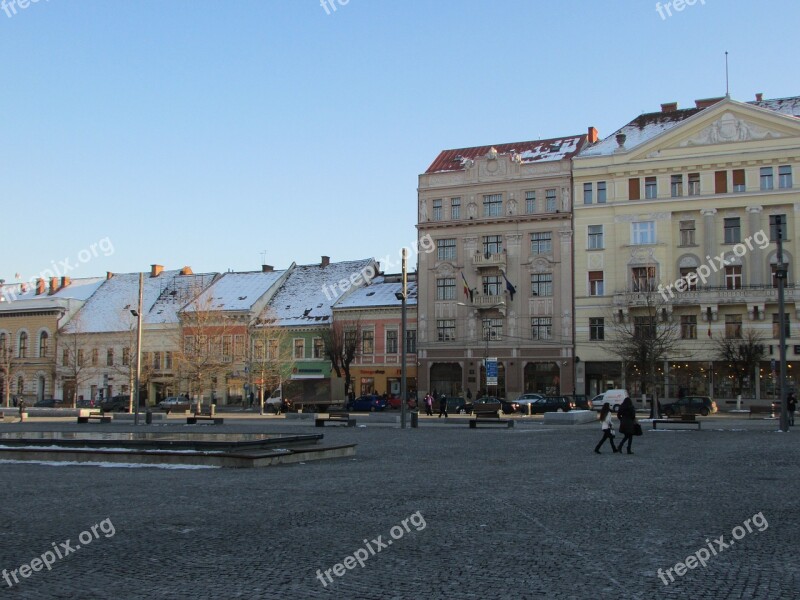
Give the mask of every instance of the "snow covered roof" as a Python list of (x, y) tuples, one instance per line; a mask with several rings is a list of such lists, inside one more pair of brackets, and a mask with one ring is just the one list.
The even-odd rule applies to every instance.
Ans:
[[(129, 331), (132, 321), (131, 311), (138, 307), (139, 273), (114, 274), (110, 279), (104, 280), (102, 284), (64, 328), (65, 333), (95, 333)], [(151, 277), (145, 274), (143, 293), (143, 323), (148, 324), (171, 323), (177, 322), (177, 311), (212, 281), (216, 274), (192, 274), (182, 275), (180, 271), (164, 271), (157, 277)]]
[[(350, 294), (338, 300), (333, 309), (381, 307), (401, 307), (401, 300), (397, 300), (396, 293), (402, 292), (402, 282), (392, 281), (387, 282), (383, 277), (376, 277), (370, 285), (356, 289)], [(407, 285), (408, 297), (406, 306), (417, 306), (417, 283), (410, 280)]]
[(522, 164), (538, 162), (557, 161), (574, 156), (583, 146), (587, 139), (587, 134), (570, 137), (502, 144), (447, 150), (441, 152), (425, 172), (427, 174), (464, 170), (467, 162), (486, 156), (493, 150), (499, 155), (510, 155), (518, 158)]
[[(673, 128), (685, 120), (706, 109), (715, 105), (708, 103), (700, 108), (678, 109), (668, 112), (646, 113), (638, 116), (632, 121), (601, 141), (593, 145), (587, 146), (580, 152), (579, 157), (600, 156), (613, 154), (618, 149), (617, 135), (622, 134), (626, 135), (625, 144), (625, 149), (630, 150)], [(785, 98), (747, 102), (747, 104), (770, 110), (789, 116), (800, 117), (800, 97)]]
[[(332, 312), (331, 308), (334, 302), (345, 293), (338, 285), (341, 280), (349, 281), (354, 274), (364, 273), (368, 275), (374, 266), (373, 258), (361, 260), (331, 263), (324, 266), (317, 264), (296, 266), (290, 273), (282, 286), (269, 303), (270, 314), (276, 319), (278, 325), (288, 326), (328, 325), (331, 321)], [(363, 278), (359, 277), (358, 282), (363, 282)]]
[(4, 284), (0, 286), (0, 311), (13, 310), (39, 310), (59, 306), (64, 306), (66, 301), (70, 300), (85, 301), (99, 288), (105, 279), (101, 277), (71, 279), (68, 285), (62, 288), (52, 295), (49, 294), (49, 287), (45, 287), (44, 293), (36, 294), (36, 284), (28, 282), (24, 283)]
[(197, 301), (186, 307), (186, 311), (192, 311), (196, 307), (202, 307), (206, 310), (235, 311), (247, 311), (282, 278), (285, 271), (278, 271), (258, 272), (225, 273), (198, 297)]

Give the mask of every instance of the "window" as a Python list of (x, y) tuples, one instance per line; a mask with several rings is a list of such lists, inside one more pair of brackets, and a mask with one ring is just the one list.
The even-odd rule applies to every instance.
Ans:
[(683, 174), (672, 174), (671, 177), (671, 197), (683, 197)]
[[(122, 366), (129, 366), (130, 364), (130, 348), (126, 347), (125, 346), (122, 350)], [(187, 344), (187, 348), (189, 347)]]
[(792, 167), (789, 165), (779, 166), (779, 189), (789, 189), (793, 187), (792, 174)]
[(20, 375), (17, 380), (17, 393), (19, 394), (23, 394), (24, 392), (24, 378)]
[(696, 267), (689, 267), (687, 268), (680, 268), (680, 275), (681, 279), (685, 282), (682, 286), (682, 291), (696, 291), (698, 278), (696, 271)]
[(746, 190), (745, 169), (736, 169), (732, 171), (733, 187), (733, 192), (738, 193), (745, 192)]
[(742, 288), (742, 267), (737, 265), (725, 266), (725, 285), (727, 290), (736, 290)]
[(62, 366), (64, 367), (68, 367), (69, 365), (69, 351), (65, 348), (62, 353)]
[(715, 193), (720, 194), (727, 193), (727, 171), (715, 171)]
[(96, 366), (98, 365), (99, 357), (99, 353), (97, 348), (95, 348), (91, 350), (91, 366)]
[(437, 241), (437, 260), (456, 260), (456, 239), (441, 239)]
[(320, 359), (324, 358), (324, 342), (322, 338), (313, 338), (312, 345), (312, 354), (314, 359)]
[(221, 351), (222, 357), (223, 362), (232, 362), (232, 335), (224, 335), (222, 338), (222, 347)]
[(265, 355), (264, 354), (265, 349), (263, 341), (256, 340), (253, 345), (253, 352), (255, 360), (263, 360)]
[[(772, 314), (772, 337), (776, 339), (780, 339), (780, 313)], [(790, 337), (790, 313), (784, 313), (784, 334), (786, 338)]]
[[(279, 357), (280, 349), (278, 340), (270, 339), (267, 346), (267, 360), (277, 360)], [(345, 341), (347, 341), (347, 331), (345, 334)]]
[(769, 215), (770, 231), (770, 241), (773, 242), (778, 241), (780, 232), (780, 239), (784, 240), (788, 239), (787, 230), (787, 222), (785, 214)]
[(701, 191), (700, 182), (700, 173), (688, 173), (688, 195), (691, 196), (700, 195)]
[(239, 334), (233, 336), (234, 346), (234, 356), (237, 358), (243, 358), (245, 349), (245, 340), (243, 335)]
[(644, 267), (634, 267), (631, 269), (632, 283), (632, 292), (648, 292), (655, 291), (656, 287), (656, 266), (646, 266)]
[(679, 225), (680, 235), (680, 246), (696, 246), (695, 229), (695, 220), (687, 220), (685, 221), (680, 221)]
[(28, 333), (24, 331), (19, 334), (18, 341), (18, 358), (27, 358), (28, 346)]
[(773, 190), (773, 167), (762, 167), (760, 170), (760, 190)]
[(731, 315), (730, 314), (725, 316), (725, 339), (741, 339), (742, 335), (742, 316), (737, 314)]
[(439, 342), (449, 341), (453, 341), (456, 339), (455, 332), (455, 319), (441, 319), (437, 321), (437, 338)]
[(6, 351), (7, 341), (7, 334), (5, 333), (0, 333), (0, 355), (4, 356)]
[(370, 329), (362, 331), (362, 354), (374, 354), (374, 331)]
[(113, 366), (114, 364), (114, 349), (112, 348), (107, 348), (106, 366)]
[(436, 300), (455, 300), (455, 278), (437, 278), (436, 282), (437, 288), (437, 293)]
[[(778, 288), (778, 278), (776, 277), (777, 265), (778, 264), (771, 264), (771, 266), (772, 287), (776, 289)], [(788, 269), (787, 270), (787, 278), (788, 276)], [(788, 267), (788, 263), (787, 266)]]
[(460, 197), (451, 198), (451, 219), (456, 220), (460, 219), (460, 213), (461, 201)]
[(604, 296), (604, 284), (603, 271), (588, 271), (589, 291), (589, 295), (594, 296)]
[(483, 202), (484, 211), (483, 213), (485, 217), (496, 217), (502, 215), (502, 194), (492, 194), (490, 195), (484, 195)]
[(301, 359), (305, 358), (305, 339), (294, 339), (294, 359)]
[(597, 203), (599, 204), (606, 203), (607, 199), (607, 186), (605, 181), (601, 181), (597, 183)]
[(600, 341), (604, 340), (604, 320), (603, 316), (598, 318), (589, 318), (589, 324), (590, 340), (596, 341)]
[(173, 365), (173, 356), (171, 351), (168, 351), (164, 352), (164, 368), (167, 370), (171, 370)]
[(534, 296), (549, 297), (553, 295), (553, 277), (552, 273), (535, 273), (531, 275), (531, 295)]
[(550, 254), (552, 251), (552, 236), (551, 232), (531, 233), (531, 254)]
[(655, 221), (643, 221), (641, 222), (634, 222), (631, 229), (632, 233), (631, 240), (631, 245), (656, 244), (655, 226)]
[(533, 340), (548, 340), (552, 339), (552, 317), (533, 317), (531, 320), (531, 334)]
[(588, 249), (604, 249), (603, 236), (603, 225), (588, 225)]
[(741, 240), (741, 235), (740, 218), (724, 218), (724, 243), (729, 244), (738, 244)]
[(653, 199), (657, 198), (657, 177), (645, 177), (645, 199)]
[(490, 235), (488, 236), (483, 236), (483, 247), (484, 255), (488, 257), (493, 254), (500, 254), (503, 250), (502, 235)]
[(550, 212), (551, 213), (556, 211), (556, 189), (546, 189), (546, 204), (545, 208), (546, 212)]
[(502, 276), (485, 276), (482, 278), (483, 284), (483, 295), (498, 296), (502, 294), (504, 287), (502, 284)]
[(398, 330), (386, 330), (386, 354), (398, 354)]
[(696, 315), (681, 315), (681, 339), (697, 339), (697, 319)]
[(655, 339), (657, 331), (656, 317), (648, 314), (647, 316), (638, 316), (634, 317), (634, 328), (633, 337), (637, 339)]
[(640, 182), (639, 178), (630, 178), (628, 181), (628, 192), (629, 200), (639, 200), (641, 197), (640, 186)]
[(593, 201), (593, 183), (583, 183), (583, 203), (586, 205), (591, 205)]
[(487, 318), (483, 320), (483, 340), (498, 340), (502, 339), (503, 327), (503, 320), (499, 318)]
[(442, 220), (442, 199), (436, 199), (432, 201), (433, 213), (432, 220), (437, 221)]
[(49, 347), (49, 334), (45, 331), (41, 331), (39, 338), (39, 357), (46, 357), (48, 353)]
[(531, 214), (536, 213), (536, 191), (527, 191), (526, 194), (526, 213)]
[(152, 358), (152, 367), (154, 371), (161, 371), (161, 352), (155, 351)]
[(76, 363), (75, 367), (83, 367), (85, 364), (84, 350), (82, 349), (78, 349), (77, 352)]
[(416, 340), (417, 334), (416, 330), (406, 330), (406, 353), (412, 354), (416, 354)]

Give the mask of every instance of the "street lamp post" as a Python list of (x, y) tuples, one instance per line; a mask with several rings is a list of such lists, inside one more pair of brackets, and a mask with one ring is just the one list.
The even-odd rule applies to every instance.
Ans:
[(777, 251), (775, 276), (778, 284), (779, 336), (779, 358), (780, 362), (779, 369), (780, 400), (781, 404), (780, 423), (780, 431), (789, 432), (789, 417), (787, 407), (786, 339), (785, 326), (785, 283), (788, 272), (788, 265), (783, 262), (782, 234), (783, 224), (781, 216), (777, 216), (776, 232), (777, 242)]
[(401, 353), (401, 383), (400, 387), (401, 407), (401, 429), (405, 429), (407, 416), (407, 366), (406, 345), (407, 309), (407, 250), (404, 246), (402, 250), (402, 290), (395, 295), (401, 302), (401, 333), (399, 342)]
[(134, 424), (138, 426), (139, 420), (139, 404), (141, 381), (141, 361), (142, 353), (141, 349), (142, 339), (142, 322), (143, 300), (143, 279), (144, 275), (140, 271), (139, 280), (139, 289), (138, 308), (136, 312), (137, 320), (137, 345), (136, 368), (136, 386), (134, 402), (135, 408)]

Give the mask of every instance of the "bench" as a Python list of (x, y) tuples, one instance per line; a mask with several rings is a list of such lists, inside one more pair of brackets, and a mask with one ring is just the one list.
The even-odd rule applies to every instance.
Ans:
[(327, 417), (323, 417), (319, 416), (315, 417), (315, 427), (324, 427), (326, 422), (339, 423), (343, 423), (350, 427), (354, 427), (356, 424), (356, 419), (351, 417), (349, 413), (347, 412), (330, 409)]
[(655, 419), (652, 421), (653, 425), (653, 429), (657, 429), (657, 424), (659, 423), (663, 424), (684, 425), (696, 425), (699, 431), (701, 428), (701, 422), (697, 420), (695, 414), (685, 414), (677, 417), (662, 419)]
[(200, 414), (195, 414), (187, 417), (187, 425), (193, 425), (198, 423), (198, 421), (208, 421), (213, 422), (214, 425), (220, 425), (224, 424), (224, 418), (212, 415)]
[(113, 420), (113, 415), (107, 414), (95, 413), (97, 414), (79, 415), (77, 418), (77, 423), (80, 424), (88, 423), (91, 421), (97, 421), (100, 423), (111, 423)]
[(500, 414), (501, 406), (498, 404), (488, 404), (482, 405), (478, 404), (473, 407), (473, 411), (474, 417), (469, 420), (469, 428), (477, 428), (478, 424), (503, 425), (509, 428), (514, 427), (514, 421), (510, 419), (501, 419)]
[(755, 414), (766, 414), (770, 417), (774, 417), (777, 409), (773, 406), (751, 406), (749, 410), (749, 414), (748, 418), (750, 418)]

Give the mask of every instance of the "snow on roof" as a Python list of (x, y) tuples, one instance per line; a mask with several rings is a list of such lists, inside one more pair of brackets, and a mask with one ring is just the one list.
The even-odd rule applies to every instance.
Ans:
[(192, 311), (196, 307), (202, 307), (207, 310), (236, 311), (247, 311), (282, 277), (285, 271), (260, 272), (225, 273), (199, 296), (197, 301), (186, 307), (186, 311)]
[(426, 174), (465, 170), (466, 161), (486, 156), (494, 149), (498, 155), (510, 155), (518, 158), (522, 164), (537, 162), (556, 161), (574, 156), (586, 142), (587, 134), (576, 136), (512, 143), (447, 150), (441, 152), (425, 172)]
[[(402, 301), (397, 299), (396, 294), (402, 291), (402, 282), (386, 282), (383, 277), (376, 277), (370, 285), (359, 288), (347, 296), (342, 298), (335, 303), (334, 309), (381, 307), (401, 307)], [(417, 306), (417, 283), (410, 280), (407, 284), (408, 297), (407, 306)]]
[(270, 312), (281, 326), (328, 325), (331, 321), (331, 305), (344, 293), (338, 285), (341, 280), (349, 280), (354, 274), (363, 273), (369, 274), (370, 266), (374, 264), (373, 258), (361, 260), (331, 263), (324, 267), (319, 264), (296, 266), (290, 273), (282, 286), (269, 303)]
[(0, 285), (0, 310), (31, 310), (44, 308), (57, 305), (64, 305), (64, 301), (71, 300), (86, 301), (99, 288), (105, 279), (101, 277), (94, 277), (90, 278), (83, 278), (71, 279), (69, 284), (52, 295), (49, 294), (49, 282), (45, 281), (45, 293), (36, 295), (36, 284), (28, 282), (22, 283), (6, 284)]
[[(94, 333), (128, 331), (131, 327), (133, 316), (129, 311), (138, 309), (139, 273), (114, 274), (114, 276), (106, 280), (63, 329), (67, 333)], [(150, 277), (145, 273), (143, 293), (143, 323), (148, 324), (177, 322), (177, 310), (193, 298), (195, 294), (213, 280), (214, 274), (201, 274), (181, 275), (179, 270), (164, 271), (157, 277)]]
[(785, 115), (800, 118), (800, 97), (787, 97), (789, 98), (771, 99), (747, 102), (748, 104), (774, 111)]

